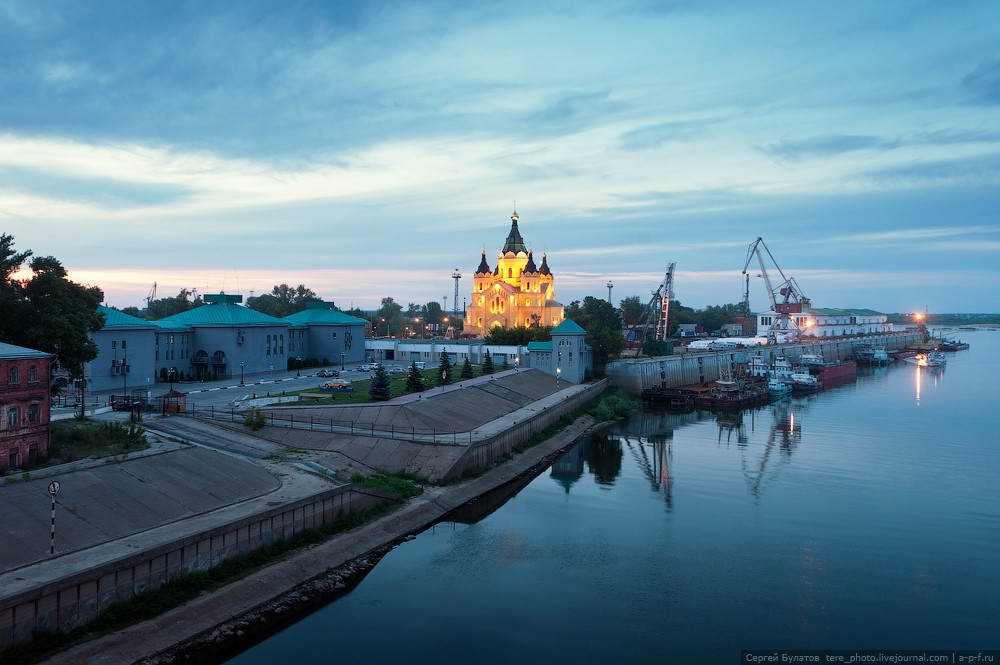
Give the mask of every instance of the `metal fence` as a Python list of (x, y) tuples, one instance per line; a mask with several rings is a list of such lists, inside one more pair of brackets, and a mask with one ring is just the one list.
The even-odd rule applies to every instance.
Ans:
[[(426, 429), (400, 426), (395, 424), (381, 425), (372, 422), (364, 423), (353, 421), (318, 418), (312, 415), (297, 418), (293, 415), (281, 416), (261, 411), (267, 425), (274, 427), (375, 437), (379, 436), (396, 439), (408, 439), (425, 443), (433, 443), (443, 445), (468, 445), (474, 442), (473, 431), (458, 431), (432, 428)], [(191, 402), (187, 407), (186, 415), (195, 416), (201, 418), (245, 424), (251, 412), (238, 410), (234, 408), (217, 408), (213, 406), (198, 408)]]

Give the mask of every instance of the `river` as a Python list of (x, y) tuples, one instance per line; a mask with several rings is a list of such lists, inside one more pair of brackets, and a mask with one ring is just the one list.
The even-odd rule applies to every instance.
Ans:
[(949, 354), (943, 371), (903, 364), (863, 371), (857, 383), (731, 416), (646, 410), (619, 425), (581, 440), (545, 472), (489, 514), (443, 522), (394, 549), (348, 594), (230, 660), (239, 665), (280, 662), (405, 663), (738, 663), (743, 649), (1000, 649), (1000, 437), (997, 433), (1000, 368), (1000, 332), (960, 332), (972, 349)]

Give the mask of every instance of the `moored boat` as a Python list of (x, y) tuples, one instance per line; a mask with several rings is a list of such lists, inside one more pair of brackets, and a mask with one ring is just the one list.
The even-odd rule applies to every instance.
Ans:
[(772, 400), (780, 399), (788, 396), (792, 394), (792, 388), (791, 384), (775, 378), (772, 378), (768, 380), (766, 389), (769, 396)]

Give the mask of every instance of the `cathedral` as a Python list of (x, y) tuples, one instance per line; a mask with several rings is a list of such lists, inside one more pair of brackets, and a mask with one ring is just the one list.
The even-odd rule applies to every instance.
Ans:
[(466, 309), (464, 331), (466, 335), (483, 336), (494, 326), (508, 328), (538, 326), (556, 326), (564, 320), (564, 307), (555, 300), (554, 278), (547, 263), (547, 256), (543, 254), (540, 266), (536, 266), (532, 251), (526, 248), (518, 227), (518, 216), (515, 210), (511, 216), (512, 226), (505, 243), (498, 256), (496, 266), (492, 271), (487, 261), (485, 249), (475, 274), (471, 303)]

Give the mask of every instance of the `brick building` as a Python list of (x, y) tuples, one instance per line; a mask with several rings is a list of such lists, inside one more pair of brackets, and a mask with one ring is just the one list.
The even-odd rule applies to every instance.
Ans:
[(50, 432), (50, 373), (53, 356), (43, 352), (3, 343), (0, 343), (0, 472), (18, 468), (45, 459), (49, 455)]

